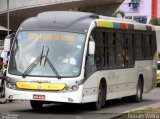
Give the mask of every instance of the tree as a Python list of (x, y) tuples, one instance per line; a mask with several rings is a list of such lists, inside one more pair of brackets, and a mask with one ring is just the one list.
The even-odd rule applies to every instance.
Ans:
[(149, 22), (150, 24), (155, 25), (160, 25), (160, 23), (158, 19), (159, 18), (151, 18), (151, 20)]
[(120, 17), (124, 18), (125, 16), (125, 12), (121, 11), (123, 10), (119, 10), (117, 11), (111, 16), (116, 17)]

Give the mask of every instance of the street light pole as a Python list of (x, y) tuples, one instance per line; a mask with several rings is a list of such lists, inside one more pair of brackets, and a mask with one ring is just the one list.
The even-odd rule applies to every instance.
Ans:
[(10, 23), (8, 22), (10, 22), (9, 15), (9, 0), (7, 0), (7, 35), (9, 35), (10, 28), (9, 27)]

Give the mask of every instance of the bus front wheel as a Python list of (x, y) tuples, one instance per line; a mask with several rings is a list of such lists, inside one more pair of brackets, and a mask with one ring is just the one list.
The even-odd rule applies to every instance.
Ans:
[(106, 94), (105, 96), (106, 91), (104, 90), (106, 90), (105, 87), (104, 88), (101, 82), (99, 85), (98, 92), (98, 96), (97, 101), (92, 103), (92, 106), (94, 110), (100, 110), (103, 106), (104, 108), (106, 97), (105, 99)]
[(30, 102), (32, 109), (36, 109), (37, 110), (42, 108), (43, 104), (41, 101), (37, 101), (31, 100)]

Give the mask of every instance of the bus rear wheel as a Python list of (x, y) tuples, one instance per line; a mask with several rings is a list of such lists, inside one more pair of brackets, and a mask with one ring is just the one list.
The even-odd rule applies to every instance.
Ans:
[(136, 95), (132, 96), (132, 100), (135, 102), (137, 102), (137, 103), (142, 101), (143, 97), (142, 98), (143, 92), (143, 85), (141, 80), (139, 80), (138, 83), (137, 88)]
[(41, 101), (37, 101), (31, 100), (30, 102), (32, 109), (36, 109), (37, 110), (42, 109), (43, 103)]

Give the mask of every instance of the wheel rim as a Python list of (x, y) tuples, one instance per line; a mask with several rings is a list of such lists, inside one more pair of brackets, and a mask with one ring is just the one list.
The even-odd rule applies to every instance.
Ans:
[(2, 92), (1, 95), (3, 99), (5, 96), (5, 86), (3, 86)]
[(5, 87), (3, 85), (1, 92), (0, 97), (1, 95), (0, 99), (0, 103), (4, 103), (8, 100), (5, 99)]
[(142, 87), (141, 89), (141, 83), (139, 83), (137, 91), (137, 97), (140, 101), (142, 98), (142, 89), (141, 91)]
[(6, 97), (5, 96), (5, 92), (3, 88), (1, 95), (2, 98)]
[(6, 91), (2, 90), (0, 100), (1, 103), (5, 103), (7, 100), (5, 98), (5, 92)]
[(7, 100), (4, 98), (0, 98), (0, 102), (3, 103), (5, 103)]

